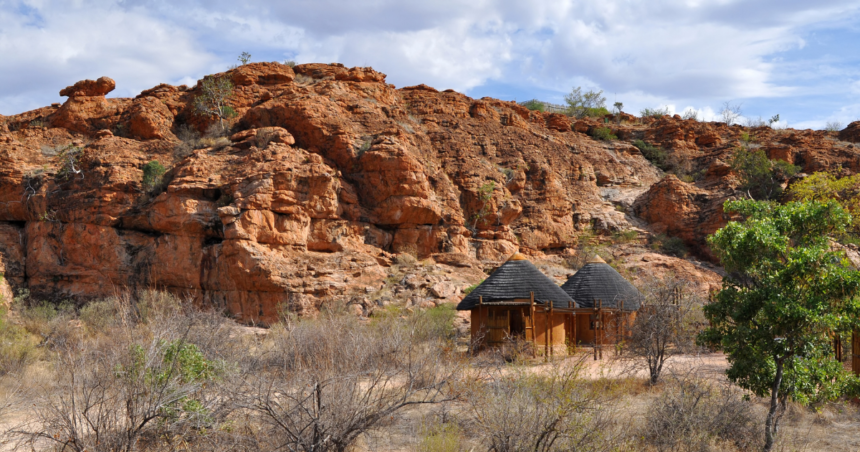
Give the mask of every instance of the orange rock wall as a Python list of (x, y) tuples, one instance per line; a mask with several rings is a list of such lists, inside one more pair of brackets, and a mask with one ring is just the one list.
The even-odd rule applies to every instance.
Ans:
[[(739, 133), (735, 129), (668, 118), (652, 123), (611, 125), (626, 140), (598, 142), (584, 134), (598, 122), (530, 111), (517, 104), (488, 98), (474, 99), (450, 90), (441, 92), (424, 85), (399, 89), (385, 82), (385, 75), (368, 68), (346, 68), (341, 65), (253, 63), (223, 73), (235, 87), (229, 102), (238, 115), (227, 122), (231, 133), (185, 155), (177, 135), (183, 127), (205, 132), (219, 119), (194, 112), (193, 103), (202, 87), (159, 85), (131, 99), (105, 98), (116, 83), (109, 78), (81, 82), (62, 90), (66, 103), (0, 118), (0, 246), (0, 270), (13, 289), (28, 288), (39, 297), (87, 299), (141, 287), (160, 287), (227, 310), (244, 320), (268, 322), (283, 308), (312, 315), (322, 303), (378, 290), (395, 253), (410, 253), (421, 259), (434, 256), (438, 262), (459, 261), (444, 256), (464, 256), (493, 266), (518, 250), (534, 256), (566, 252), (585, 231), (607, 234), (635, 227), (607, 198), (611, 189), (637, 196), (636, 214), (655, 227), (696, 242), (727, 220), (714, 205), (731, 193), (731, 175), (718, 166)], [(691, 156), (699, 167), (710, 168), (712, 186), (690, 186), (663, 176), (628, 142), (639, 135)], [(829, 142), (815, 133), (798, 132), (782, 137), (772, 151), (814, 169), (840, 164), (854, 169), (856, 152), (834, 145), (815, 153), (809, 146), (825, 147)], [(142, 189), (143, 167), (154, 159), (167, 168), (162, 187), (148, 193)], [(74, 174), (62, 178), (57, 153), (69, 144), (81, 148)]]

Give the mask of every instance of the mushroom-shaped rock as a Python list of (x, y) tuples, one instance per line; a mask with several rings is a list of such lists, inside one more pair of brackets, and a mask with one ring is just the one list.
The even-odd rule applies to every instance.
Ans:
[(115, 89), (116, 84), (114, 80), (108, 77), (101, 77), (95, 81), (91, 80), (83, 80), (78, 82), (71, 86), (69, 86), (60, 91), (60, 96), (72, 97), (97, 96), (103, 96)]

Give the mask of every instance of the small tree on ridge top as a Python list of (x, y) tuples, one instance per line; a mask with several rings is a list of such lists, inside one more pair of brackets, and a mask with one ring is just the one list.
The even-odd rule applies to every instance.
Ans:
[(588, 116), (598, 116), (607, 113), (606, 106), (606, 98), (602, 96), (603, 90), (597, 91), (590, 90), (584, 93), (581, 87), (575, 87), (570, 94), (565, 96), (565, 100), (569, 107), (569, 114), (577, 118), (582, 118)]

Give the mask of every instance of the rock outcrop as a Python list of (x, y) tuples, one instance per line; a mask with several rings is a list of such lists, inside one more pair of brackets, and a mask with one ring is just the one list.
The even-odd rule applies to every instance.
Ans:
[[(610, 125), (621, 141), (595, 141), (586, 134), (601, 123), (532, 111), (517, 104), (489, 98), (473, 99), (451, 90), (440, 91), (425, 85), (397, 89), (371, 68), (347, 68), (341, 65), (254, 63), (215, 76), (230, 78), (234, 87), (228, 102), (235, 114), (221, 131), (219, 118), (196, 113), (193, 103), (204, 87), (159, 85), (131, 99), (105, 98), (116, 84), (108, 78), (78, 82), (60, 93), (70, 98), (63, 104), (0, 118), (0, 156), (6, 164), (0, 170), (0, 269), (11, 288), (27, 288), (36, 296), (85, 299), (139, 287), (159, 287), (226, 310), (247, 321), (272, 321), (280, 308), (311, 315), (325, 302), (354, 303), (365, 315), (389, 285), (397, 256), (412, 255), (433, 270), (395, 284), (418, 305), (456, 299), (467, 279), (473, 280), (518, 250), (536, 258), (567, 253), (584, 233), (609, 236), (635, 227), (682, 237), (700, 256), (709, 257), (703, 238), (727, 222), (719, 206), (733, 193), (735, 181), (726, 163), (741, 134), (740, 128), (669, 118), (639, 123), (622, 114)], [(857, 172), (858, 159), (854, 147), (813, 131), (754, 131), (769, 155), (790, 160), (809, 171), (836, 167)], [(692, 184), (664, 175), (629, 142), (644, 137), (704, 176)], [(144, 187), (144, 169), (154, 160), (167, 169), (161, 180)], [(0, 285), (0, 292), (9, 298), (10, 287)]]

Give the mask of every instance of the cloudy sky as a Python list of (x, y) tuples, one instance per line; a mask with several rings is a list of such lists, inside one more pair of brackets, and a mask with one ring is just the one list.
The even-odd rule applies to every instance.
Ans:
[(667, 107), (678, 112), (694, 107), (711, 119), (725, 101), (741, 104), (745, 118), (768, 118), (779, 113), (783, 125), (798, 128), (822, 128), (829, 122), (849, 123), (860, 118), (860, 1), (810, 0), (607, 0), (595, 1), (421, 0), (0, 0), (0, 114), (13, 114), (60, 101), (59, 90), (79, 80), (107, 75), (118, 82), (112, 96), (132, 96), (159, 83), (191, 84), (204, 75), (225, 70), (246, 50), (254, 61), (341, 62), (348, 66), (373, 66), (399, 87), (423, 83), (442, 89), (452, 88), (473, 97), (490, 96), (507, 100), (539, 99), (560, 104), (573, 86), (603, 90), (609, 102), (622, 101), (626, 111), (636, 114), (643, 108)]

